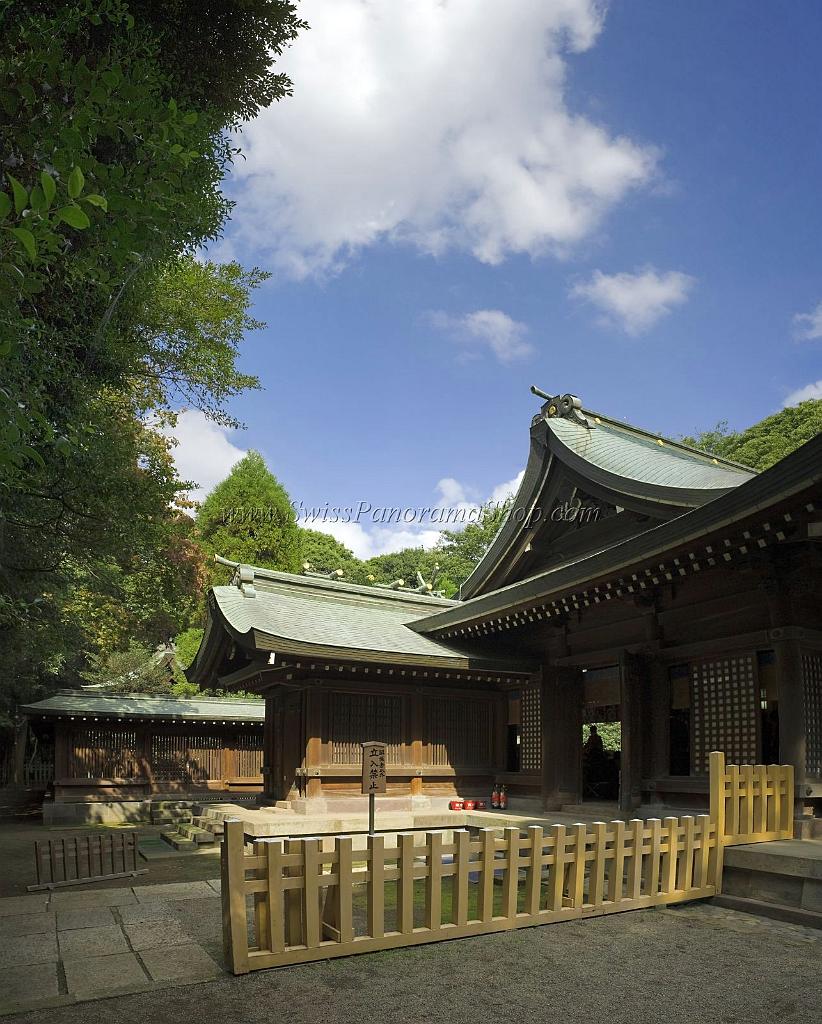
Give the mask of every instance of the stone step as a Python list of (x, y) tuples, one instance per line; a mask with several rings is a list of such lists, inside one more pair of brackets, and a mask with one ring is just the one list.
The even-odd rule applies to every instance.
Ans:
[(179, 851), (190, 850), (196, 849), (197, 844), (192, 840), (187, 838), (176, 832), (162, 832), (161, 839)]
[(822, 913), (797, 907), (793, 907), (762, 900), (722, 893), (712, 898), (711, 902), (715, 905), (740, 912), (767, 918), (773, 920), (802, 925), (809, 928), (822, 929)]
[(193, 840), (196, 844), (201, 845), (213, 844), (215, 838), (213, 833), (192, 823), (186, 823), (178, 826), (178, 832), (185, 837)]
[(164, 811), (183, 810), (191, 810), (193, 806), (193, 801), (185, 800), (153, 800), (151, 803), (151, 809)]
[(187, 823), (192, 821), (192, 814), (184, 812), (174, 813), (167, 811), (151, 811), (151, 824), (168, 824)]

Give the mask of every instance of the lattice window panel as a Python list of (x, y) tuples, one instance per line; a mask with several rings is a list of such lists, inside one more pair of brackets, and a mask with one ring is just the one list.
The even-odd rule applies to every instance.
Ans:
[(402, 764), (404, 759), (403, 736), (403, 714), (402, 697), (390, 696), (336, 693), (331, 695), (330, 732), (332, 764), (359, 764), (362, 756), (361, 743), (368, 741), (378, 741), (387, 743), (386, 759), (388, 764)]
[(541, 716), (541, 696), (539, 686), (524, 686), (521, 693), (520, 752), (520, 771), (529, 772), (539, 771), (542, 767)]
[(491, 709), (488, 701), (470, 700), (461, 700), (457, 698), (433, 698), (426, 704), (426, 763), (435, 766), (453, 766), (476, 767), (488, 765), (492, 762), (492, 728)]
[(707, 773), (709, 768), (709, 756), (712, 750), (724, 751), (727, 763), (756, 764), (758, 748), (757, 722), (759, 714), (757, 693), (755, 659), (751, 654), (700, 662), (692, 665), (691, 674), (693, 721), (693, 753), (695, 774)]
[(235, 740), (235, 770), (237, 777), (248, 778), (260, 776), (262, 771), (263, 755), (263, 737), (261, 733), (244, 733), (238, 735)]
[(116, 778), (131, 779), (139, 775), (136, 753), (136, 733), (134, 729), (121, 728), (96, 727), (79, 729), (73, 731), (69, 762), (70, 778)]
[(822, 778), (822, 654), (809, 653), (802, 656), (803, 672), (806, 742), (806, 770), (809, 775)]
[(173, 782), (188, 783), (222, 779), (222, 753), (224, 740), (222, 736), (202, 734), (178, 734), (156, 733), (152, 736), (151, 747), (151, 763), (155, 780), (161, 782)]

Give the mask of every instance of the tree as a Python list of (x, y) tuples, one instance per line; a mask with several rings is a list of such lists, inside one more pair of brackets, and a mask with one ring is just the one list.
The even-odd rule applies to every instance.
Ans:
[(175, 669), (168, 655), (161, 651), (153, 651), (133, 640), (126, 649), (92, 656), (88, 668), (83, 675), (87, 682), (105, 689), (107, 693), (117, 694), (172, 695), (175, 678)]
[[(199, 541), (210, 556), (219, 554), (231, 560), (262, 567), (290, 572), (299, 572), (301, 551), (299, 531), (288, 494), (267, 467), (261, 454), (252, 450), (234, 466), (230, 473), (207, 497), (198, 511), (196, 519)], [(225, 572), (216, 566), (210, 573), (214, 581), (225, 579)]]
[(810, 399), (765, 418), (744, 431), (734, 432), (729, 430), (727, 421), (720, 422), (714, 429), (695, 436), (683, 438), (685, 443), (761, 471), (768, 468), (822, 432), (822, 400)]
[(444, 530), (437, 549), (444, 572), (457, 588), (465, 581), (487, 551), (510, 511), (513, 499), (484, 508), (477, 522), (468, 524), (462, 531)]
[(48, 4), (38, 0), (0, 0), (0, 141), (4, 176), (0, 181), (0, 639), (5, 655), (0, 714), (16, 702), (77, 679), (86, 656), (100, 656), (107, 645), (123, 645), (130, 634), (149, 645), (187, 625), (202, 561), (175, 500), (181, 488), (161, 428), (181, 397), (226, 423), (225, 400), (257, 382), (235, 369), (236, 348), (242, 333), (256, 324), (248, 315), (249, 292), (265, 278), (259, 271), (197, 263), (189, 254), (221, 233), (231, 207), (219, 186), (236, 152), (228, 134), (242, 119), (290, 92), (290, 82), (270, 64), (303, 26), (286, 0), (207, 0), (195, 6), (181, 0), (89, 0), (81, 4)]
[(174, 642), (176, 659), (181, 669), (187, 669), (193, 663), (201, 642), (203, 634), (203, 628), (192, 627), (178, 635)]
[(322, 572), (331, 572), (342, 568), (345, 577), (350, 579), (363, 563), (354, 557), (353, 552), (331, 535), (308, 528), (299, 528), (300, 554), (300, 564), (309, 563), (311, 570)]

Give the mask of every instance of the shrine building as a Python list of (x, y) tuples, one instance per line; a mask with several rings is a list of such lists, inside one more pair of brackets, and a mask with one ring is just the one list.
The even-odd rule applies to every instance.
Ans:
[[(523, 806), (551, 811), (589, 799), (617, 799), (624, 812), (645, 804), (703, 808), (707, 799), (708, 753), (722, 749), (730, 763), (792, 763), (796, 769), (797, 795), (808, 813), (822, 809), (822, 435), (762, 473), (585, 409), (574, 395), (547, 398), (531, 425), (528, 464), (507, 520), (454, 601), (425, 591), (364, 586), (236, 564), (232, 582), (209, 592), (207, 629), (189, 677), (205, 687), (241, 688), (264, 695), (263, 798), (310, 811), (361, 800), (361, 741), (387, 743), (388, 799), (403, 808), (439, 807), (451, 796), (487, 795), (496, 780)], [(619, 723), (620, 751), (604, 756), (593, 773), (583, 754), (584, 723)]]

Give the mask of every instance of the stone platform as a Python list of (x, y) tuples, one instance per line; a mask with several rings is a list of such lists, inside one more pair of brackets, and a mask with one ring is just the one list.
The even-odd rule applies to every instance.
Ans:
[(797, 839), (730, 847), (725, 850), (722, 894), (716, 899), (722, 906), (822, 929), (822, 840), (795, 840)]

